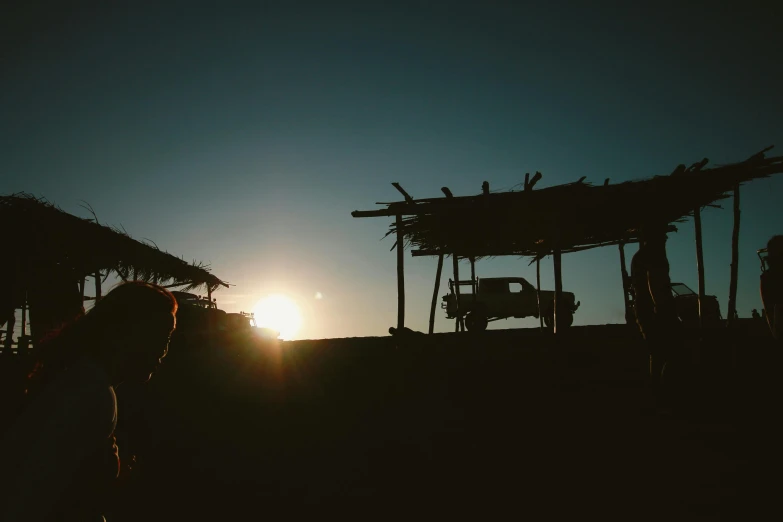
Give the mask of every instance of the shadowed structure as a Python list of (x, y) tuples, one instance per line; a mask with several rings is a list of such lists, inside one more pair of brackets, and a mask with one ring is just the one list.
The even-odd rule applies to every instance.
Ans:
[[(705, 169), (707, 158), (687, 167), (682, 163), (671, 174), (616, 184), (593, 185), (585, 182), (583, 177), (576, 182), (534, 190), (533, 186), (542, 177), (539, 172), (531, 179), (526, 175), (524, 190), (490, 193), (487, 185), (483, 186), (481, 195), (454, 197), (448, 192), (447, 197), (416, 200), (407, 196), (404, 202), (383, 203), (386, 209), (352, 212), (353, 217), (396, 217), (387, 235), (395, 234), (405, 239), (396, 244), (412, 247), (412, 256), (434, 256), (449, 255), (471, 259), (513, 255), (538, 259), (551, 254), (555, 260), (555, 304), (561, 280), (559, 255), (599, 247), (637, 242), (639, 226), (646, 223), (668, 224), (685, 221), (691, 215), (696, 218), (697, 238), (700, 238), (700, 209), (728, 197), (743, 183), (783, 172), (783, 157), (764, 157), (770, 146), (742, 162)], [(697, 258), (701, 255), (701, 243), (697, 240)], [(699, 295), (704, 296), (704, 285), (700, 283)], [(703, 262), (698, 267), (703, 282)]]
[[(102, 282), (114, 271), (121, 280), (136, 279), (172, 287), (181, 286), (186, 290), (205, 288), (209, 295), (219, 287), (228, 285), (210, 272), (207, 266), (195, 262), (191, 264), (152, 245), (134, 240), (124, 231), (100, 224), (97, 219), (83, 219), (67, 213), (48, 202), (28, 194), (0, 195), (0, 225), (4, 231), (6, 249), (0, 259), (0, 276), (3, 290), (0, 302), (0, 320), (4, 324), (17, 308), (25, 308), (29, 303), (33, 342), (51, 328), (81, 312), (83, 300), (100, 299)], [(95, 278), (95, 297), (84, 297), (85, 277)]]

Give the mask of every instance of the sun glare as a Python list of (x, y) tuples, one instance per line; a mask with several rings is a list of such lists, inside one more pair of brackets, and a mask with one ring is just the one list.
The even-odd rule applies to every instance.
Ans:
[(254, 309), (254, 314), (257, 326), (271, 329), (279, 332), (281, 339), (288, 340), (292, 339), (298, 332), (302, 322), (301, 315), (299, 309), (294, 301), (287, 297), (282, 295), (270, 295), (258, 302)]

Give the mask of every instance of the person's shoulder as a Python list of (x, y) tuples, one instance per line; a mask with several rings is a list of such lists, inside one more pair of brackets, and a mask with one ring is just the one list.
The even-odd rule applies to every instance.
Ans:
[(636, 264), (638, 264), (637, 265), (643, 261), (646, 256), (646, 251), (642, 248), (640, 248), (631, 258), (631, 264), (632, 266)]
[(646, 259), (649, 263), (654, 264), (668, 264), (668, 260), (666, 250), (659, 248), (649, 250), (646, 255)]
[(764, 272), (763, 272), (760, 278), (762, 288), (778, 288), (783, 286), (783, 277), (781, 277), (781, 273), (778, 270), (770, 269)]

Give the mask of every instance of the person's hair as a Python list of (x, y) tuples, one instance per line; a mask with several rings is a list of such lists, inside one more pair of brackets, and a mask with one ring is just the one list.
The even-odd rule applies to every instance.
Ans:
[(777, 261), (780, 262), (783, 255), (783, 235), (775, 235), (768, 241), (767, 246), (767, 255), (776, 258)]
[(139, 281), (123, 282), (116, 286), (94, 305), (90, 311), (48, 335), (35, 349), (36, 355), (36, 364), (29, 375), (25, 394), (29, 397), (34, 395), (54, 378), (60, 372), (84, 356), (95, 354), (106, 347), (101, 344), (108, 337), (119, 336), (141, 325), (165, 325), (177, 312), (177, 303), (175, 297), (167, 290), (159, 286)]

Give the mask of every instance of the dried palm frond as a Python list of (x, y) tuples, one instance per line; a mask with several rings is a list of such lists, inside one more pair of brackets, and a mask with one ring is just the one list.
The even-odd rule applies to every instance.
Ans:
[[(686, 220), (698, 207), (715, 206), (717, 202), (728, 197), (736, 185), (783, 172), (783, 157), (765, 158), (767, 148), (742, 162), (705, 169), (706, 158), (688, 168), (677, 168), (672, 174), (614, 184), (592, 185), (581, 178), (576, 182), (534, 190), (497, 192), (472, 196), (437, 198), (388, 203), (385, 209), (377, 211), (354, 211), (354, 217), (362, 217), (403, 215), (401, 223), (405, 247), (413, 249), (415, 255), (455, 254), (459, 256), (477, 258), (510, 255), (538, 258), (551, 252), (558, 246), (565, 253), (637, 240), (640, 226), (651, 223), (672, 225)], [(394, 221), (386, 235), (397, 235), (397, 225)]]

